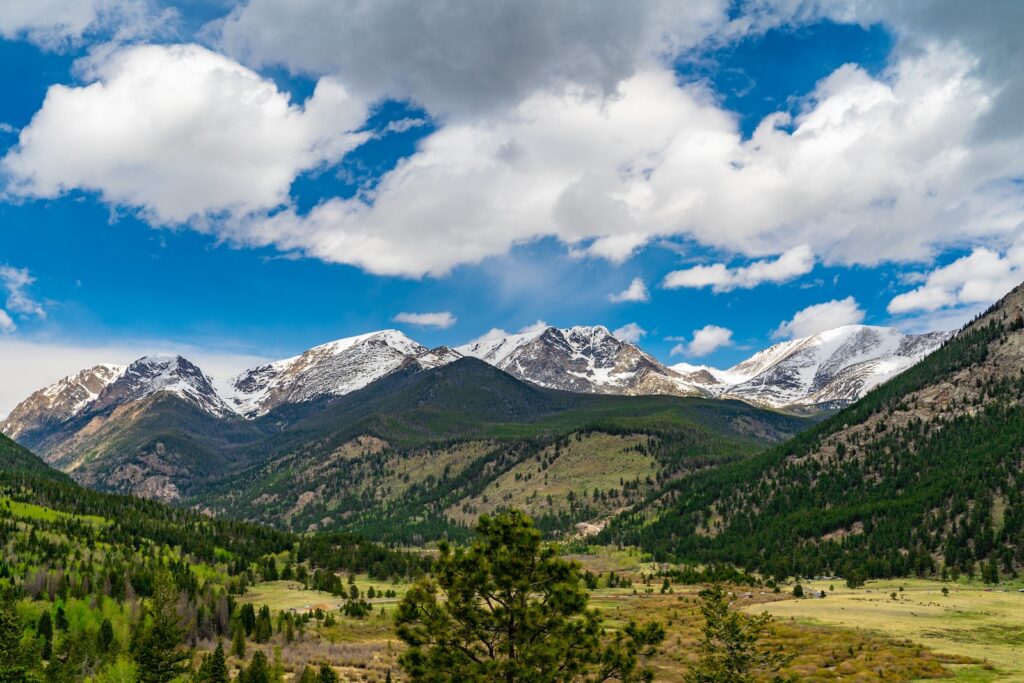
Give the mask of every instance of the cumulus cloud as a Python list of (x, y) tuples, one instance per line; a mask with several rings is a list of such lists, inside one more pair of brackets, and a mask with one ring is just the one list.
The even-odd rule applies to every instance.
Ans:
[(694, 0), (683, 5), (669, 0), (640, 0), (626, 4), (611, 2), (592, 3), (579, 0), (521, 0), (517, 2), (464, 2), (445, 0), (426, 3), (415, 0), (361, 0), (339, 3), (334, 0), (250, 0), (232, 13), (219, 27), (221, 48), (245, 62), (256, 65), (281, 65), (305, 74), (337, 76), (367, 98), (415, 99), (434, 114), (449, 117), (489, 112), (521, 102), (538, 91), (583, 88), (587, 93), (608, 94), (642, 67), (699, 43), (726, 23), (729, 3), (724, 0)]
[(351, 97), (337, 81), (321, 80), (305, 106), (297, 107), (270, 81), (223, 56), (194, 45), (160, 46), (148, 45), (103, 52), (80, 67), (89, 84), (81, 87), (51, 86), (41, 107), (2, 163), (10, 193), (38, 197), (54, 197), (74, 188), (95, 191), (112, 204), (138, 207), (153, 224), (176, 224), (216, 214), (244, 215), (286, 203), (292, 181), (299, 172), (340, 158), (366, 136), (352, 133), (365, 120), (365, 104)]
[(399, 313), (393, 318), (394, 322), (409, 324), (422, 327), (429, 327), (441, 329), (446, 329), (454, 325), (457, 319), (451, 312), (447, 311), (441, 312), (431, 312), (417, 313), (403, 312)]
[(702, 328), (693, 331), (692, 339), (687, 343), (681, 343), (674, 346), (669, 355), (686, 355), (690, 357), (700, 357), (708, 355), (721, 348), (733, 345), (733, 331), (727, 328), (711, 324), (709, 324)]
[(888, 305), (888, 311), (893, 314), (902, 314), (921, 311), (930, 312), (940, 309), (976, 304), (986, 304), (996, 301), (1024, 280), (1024, 245), (1018, 243), (1004, 254), (985, 248), (979, 248), (947, 265), (930, 271), (920, 287), (894, 297)]
[(777, 268), (791, 271), (773, 274), (769, 262), (731, 278), (725, 266), (692, 272), (709, 286), (730, 287), (755, 278), (787, 275), (811, 267), (811, 252), (828, 263), (874, 265), (885, 260), (928, 260), (941, 245), (986, 237), (1003, 238), (1024, 220), (1020, 186), (1010, 179), (1024, 172), (1022, 147), (974, 142), (976, 126), (990, 99), (983, 84), (970, 76), (970, 58), (962, 52), (937, 48), (905, 59), (879, 80), (853, 65), (842, 67), (820, 83), (797, 118), (779, 114), (766, 118), (748, 141), (740, 138), (735, 121), (697, 85), (679, 85), (671, 71), (645, 71), (623, 82), (615, 95), (602, 101), (568, 93), (536, 93), (503, 118), (448, 124), (424, 139), (416, 153), (382, 178), (371, 194), (324, 201), (304, 216), (290, 210), (235, 226), (230, 232), (236, 242), (298, 251), (323, 260), (354, 265), (374, 273), (417, 277), (440, 274), (505, 252), (513, 245), (552, 235), (579, 252), (620, 262), (656, 238), (683, 234), (703, 244), (754, 257), (784, 253)]
[(782, 322), (774, 332), (772, 337), (789, 339), (794, 338), (802, 338), (845, 325), (857, 324), (863, 321), (865, 314), (853, 296), (849, 296), (844, 299), (830, 301), (810, 306), (799, 311), (790, 320)]
[(77, 44), (86, 33), (103, 33), (105, 38), (125, 39), (144, 34), (159, 33), (175, 16), (174, 10), (158, 8), (151, 0), (5, 0), (0, 15), (0, 36), (9, 39), (27, 39), (45, 48), (58, 49)]
[(624, 290), (618, 293), (609, 294), (609, 300), (614, 303), (629, 302), (645, 302), (649, 300), (649, 293), (647, 287), (642, 278), (636, 277), (631, 282), (629, 286)]
[(719, 263), (707, 266), (697, 266), (687, 269), (672, 271), (665, 276), (663, 286), (667, 288), (699, 288), (710, 287), (717, 293), (730, 291), (737, 288), (749, 289), (766, 282), (777, 283), (785, 282), (808, 273), (814, 268), (814, 254), (807, 245), (800, 245), (784, 253), (775, 259), (757, 261), (747, 266), (729, 269), (725, 264)]
[(629, 342), (634, 344), (639, 343), (640, 340), (647, 332), (635, 322), (630, 322), (617, 329), (612, 332), (613, 336), (622, 341)]
[[(46, 312), (40, 303), (29, 295), (26, 290), (36, 281), (27, 268), (15, 268), (4, 264), (0, 269), (0, 285), (7, 292), (6, 305), (7, 311), (40, 318), (46, 318)], [(9, 325), (0, 325), (8, 331), (12, 331), (14, 327), (9, 315), (5, 313)]]
[[(734, 116), (703, 83), (681, 83), (665, 58), (702, 42), (820, 16), (855, 22), (884, 4), (864, 2), (844, 16), (835, 4), (752, 3), (741, 17), (728, 18), (729, 2), (708, 0), (695, 8), (656, 0), (637, 4), (554, 2), (439, 4), (398, 0), (354, 2), (251, 0), (222, 23), (221, 46), (249, 64), (278, 64), (321, 77), (317, 92), (303, 108), (291, 104), (271, 83), (228, 59), (188, 45), (134, 48), (93, 60), (93, 83), (79, 88), (56, 86), (4, 165), (10, 191), (46, 198), (74, 188), (98, 191), (109, 203), (139, 208), (153, 224), (188, 222), (237, 245), (271, 247), (380, 274), (408, 277), (438, 276), (507, 252), (514, 245), (554, 237), (575, 254), (621, 262), (657, 239), (679, 236), (753, 259), (812, 254), (825, 263), (874, 265), (884, 261), (928, 260), (949, 244), (1003, 243), (1024, 220), (1022, 137), (983, 135), (1010, 84), (998, 84), (988, 64), (994, 52), (927, 30), (879, 76), (847, 64), (820, 81), (789, 113), (771, 114), (744, 140)], [(357, 142), (366, 102), (380, 96), (407, 97), (423, 103), (439, 127), (371, 188), (348, 198), (326, 198), (306, 213), (291, 205), (287, 192), (297, 173), (338, 159)], [(681, 271), (711, 287), (733, 288), (760, 275), (720, 264)]]
[(7, 312), (0, 308), (0, 333), (9, 333), (15, 331), (17, 327), (13, 320)]
[[(471, 344), (498, 339), (510, 336), (512, 333), (502, 328), (495, 327), (490, 329), (485, 333), (467, 343)], [(516, 334), (525, 334), (543, 331), (549, 327), (548, 323), (539, 319), (533, 323), (520, 328)]]

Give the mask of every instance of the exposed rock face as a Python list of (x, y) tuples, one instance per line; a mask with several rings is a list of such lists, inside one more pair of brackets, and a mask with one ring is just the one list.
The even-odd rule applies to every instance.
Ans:
[[(940, 332), (916, 335), (905, 335), (895, 328), (858, 325), (849, 325), (826, 331), (812, 336), (780, 343), (766, 349), (727, 370), (680, 365), (673, 369), (702, 372), (716, 379), (714, 383), (701, 385), (717, 395), (775, 408), (839, 408), (854, 402), (873, 388), (912, 366), (950, 337), (952, 333)], [(686, 378), (697, 383), (696, 376), (690, 373)]]
[(566, 329), (550, 327), (539, 331), (479, 341), (455, 349), (462, 355), (479, 358), (519, 378), (545, 387), (585, 393), (700, 395), (704, 392), (633, 344), (617, 339), (603, 326), (586, 327), (579, 326)]
[(359, 389), (393, 371), (409, 359), (423, 355), (425, 363), (441, 364), (445, 362), (443, 353), (428, 358), (429, 350), (396, 330), (387, 330), (343, 339), (309, 349), (301, 355), (245, 371), (234, 379), (227, 401), (239, 413), (247, 417), (262, 415), (283, 404), (295, 403), (333, 395), (343, 395)]
[(226, 415), (232, 412), (231, 408), (222, 400), (208, 377), (195, 365), (181, 356), (147, 356), (137, 360), (127, 367), (121, 376), (107, 386), (88, 408), (95, 412), (108, 410), (159, 392), (168, 392), (192, 402), (207, 412), (216, 415)]
[(35, 392), (13, 409), (6, 419), (0, 422), (0, 431), (16, 441), (31, 434), (46, 432), (81, 413), (93, 404), (104, 389), (124, 373), (125, 366), (101, 364), (64, 378), (52, 385)]

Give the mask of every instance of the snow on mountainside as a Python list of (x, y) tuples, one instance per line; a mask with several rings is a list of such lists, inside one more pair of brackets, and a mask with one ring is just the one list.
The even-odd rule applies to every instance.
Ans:
[[(724, 398), (734, 398), (776, 408), (792, 408), (816, 406), (840, 407), (856, 401), (871, 389), (910, 367), (949, 338), (952, 333), (942, 332), (907, 336), (895, 328), (858, 325), (849, 325), (830, 330), (808, 337), (779, 343), (724, 371), (708, 368), (704, 369), (720, 381), (708, 390)], [(673, 367), (679, 372), (694, 367), (682, 364)]]
[(297, 356), (245, 371), (233, 379), (225, 397), (234, 410), (248, 418), (262, 415), (283, 404), (296, 403), (326, 396), (338, 396), (355, 391), (388, 374), (412, 358), (422, 357), (423, 367), (433, 367), (456, 359), (449, 349), (431, 351), (396, 330), (385, 330), (342, 339), (314, 347)]
[(195, 365), (180, 355), (154, 355), (140, 358), (129, 365), (119, 377), (102, 390), (96, 399), (88, 408), (92, 411), (99, 411), (120, 406), (159, 392), (172, 393), (197, 405), (209, 413), (222, 416), (230, 414), (232, 410), (219, 396), (210, 379)]
[(180, 356), (152, 356), (141, 358), (128, 366), (98, 365), (37, 391), (17, 406), (0, 425), (0, 430), (15, 439), (32, 441), (42, 438), (80, 416), (110, 410), (158, 392), (171, 392), (219, 418), (238, 414), (250, 419), (264, 415), (278, 406), (351, 393), (411, 363), (427, 370), (467, 356), (477, 357), (515, 376), (541, 386), (575, 392), (635, 395), (664, 394), (730, 398), (775, 408), (843, 407), (912, 365), (943, 343), (951, 334), (943, 332), (907, 336), (893, 328), (851, 325), (775, 345), (726, 370), (683, 363), (668, 368), (633, 344), (618, 339), (603, 326), (545, 329), (476, 342), (453, 349), (444, 346), (429, 350), (397, 330), (385, 330), (342, 339), (312, 348), (299, 355), (248, 370), (230, 380), (219, 393), (202, 370)]
[(618, 339), (602, 326), (577, 326), (566, 329), (551, 327), (531, 332), (478, 341), (455, 348), (461, 355), (479, 358), (519, 378), (545, 387), (584, 393), (701, 395), (704, 391), (632, 344)]
[(29, 432), (44, 429), (48, 426), (61, 423), (77, 415), (90, 406), (98, 397), (100, 392), (124, 373), (125, 366), (101, 364), (63, 378), (54, 384), (35, 392), (15, 407), (4, 421), (0, 421), (0, 431), (14, 440)]

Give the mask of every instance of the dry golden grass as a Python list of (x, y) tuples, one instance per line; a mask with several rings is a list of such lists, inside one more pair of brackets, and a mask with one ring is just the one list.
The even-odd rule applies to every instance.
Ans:
[[(815, 624), (842, 627), (860, 633), (869, 633), (914, 642), (935, 652), (977, 659), (994, 668), (994, 680), (1024, 682), (1024, 593), (1017, 592), (1016, 587), (991, 589), (979, 584), (958, 584), (921, 580), (869, 582), (864, 589), (851, 590), (836, 583), (836, 590), (822, 600), (791, 600), (770, 604), (769, 611), (779, 619), (807, 627)], [(811, 582), (812, 587), (828, 590), (829, 582)], [(962, 677), (987, 675), (982, 671), (964, 673)], [(949, 596), (942, 595), (943, 585), (949, 589)]]

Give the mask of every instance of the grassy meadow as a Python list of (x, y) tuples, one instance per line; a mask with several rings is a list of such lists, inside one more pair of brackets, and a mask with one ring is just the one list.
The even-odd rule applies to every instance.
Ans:
[[(871, 582), (863, 589), (850, 590), (841, 582), (808, 582), (804, 587), (827, 591), (825, 599), (793, 599), (790, 586), (777, 593), (765, 588), (733, 587), (738, 608), (753, 613), (767, 611), (776, 617), (767, 641), (797, 656), (783, 674), (804, 681), (912, 681), (935, 680), (980, 681), (1024, 681), (1024, 594), (1016, 592), (1016, 586), (990, 590), (979, 584), (912, 580)], [(592, 606), (600, 609), (613, 630), (633, 618), (641, 622), (657, 619), (667, 626), (667, 637), (660, 653), (650, 661), (660, 682), (681, 683), (689, 666), (697, 660), (701, 626), (699, 586), (674, 585), (663, 594), (658, 577), (645, 582), (644, 575), (655, 568), (637, 551), (602, 549), (570, 557), (605, 577), (610, 570), (633, 581), (631, 586), (592, 590)], [(297, 662), (309, 651), (326, 652), (345, 681), (381, 682), (389, 669), (395, 681), (401, 679), (397, 660), (402, 648), (391, 623), (394, 609), (409, 583), (377, 583), (360, 574), (355, 581), (361, 592), (393, 589), (398, 597), (372, 599), (374, 610), (365, 620), (338, 616), (334, 625), (316, 625), (285, 650), (284, 661), (295, 655)], [(306, 589), (292, 581), (275, 581), (254, 585), (241, 600), (268, 605), (272, 611), (330, 608), (341, 603), (340, 597)], [(948, 586), (950, 594), (943, 597), (941, 587)]]

